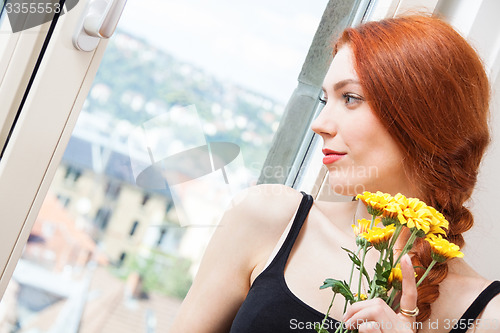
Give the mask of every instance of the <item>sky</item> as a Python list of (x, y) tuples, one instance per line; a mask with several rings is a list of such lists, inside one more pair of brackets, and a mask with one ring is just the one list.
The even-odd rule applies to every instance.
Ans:
[(282, 103), (286, 103), (297, 84), (297, 78), (327, 2), (327, 0), (201, 0), (138, 0), (128, 1), (118, 28), (147, 40), (181, 60), (191, 63), (220, 79), (232, 82), (243, 87), (270, 97)]

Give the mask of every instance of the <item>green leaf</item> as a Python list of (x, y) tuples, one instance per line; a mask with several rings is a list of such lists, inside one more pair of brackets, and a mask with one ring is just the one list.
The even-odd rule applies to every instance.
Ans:
[(359, 266), (361, 265), (361, 261), (354, 252), (346, 248), (342, 247), (341, 247), (344, 251), (348, 252), (349, 257), (355, 264)]
[(352, 293), (349, 288), (348, 284), (344, 281), (342, 281), (334, 279), (326, 279), (320, 289), (332, 288), (333, 292), (342, 294), (347, 300), (354, 300), (354, 297)]
[(355, 255), (355, 254), (352, 250), (342, 247), (340, 248), (347, 252), (351, 254)]
[(377, 285), (375, 289), (375, 293), (376, 297), (378, 297), (384, 300), (385, 301), (387, 301), (388, 297), (387, 292), (387, 290), (385, 286), (381, 286)]
[(382, 264), (377, 263), (375, 269), (375, 281), (376, 285), (381, 286), (385, 288), (386, 287), (388, 282), (387, 282), (391, 272), (392, 268), (392, 267), (390, 263), (391, 262), (385, 261), (381, 263)]
[[(342, 247), (343, 250), (347, 252), (348, 252), (349, 257), (353, 262), (354, 263), (356, 268), (364, 275), (367, 280), (367, 281), (369, 285), (371, 280), (368, 273), (366, 269), (363, 266), (363, 270), (361, 272), (361, 261), (359, 257), (352, 251), (346, 248)], [(367, 253), (369, 250), (370, 249), (367, 249)]]
[(362, 272), (366, 279), (369, 286), (371, 284), (371, 280), (369, 275), (367, 271), (365, 270), (367, 269), (363, 269), (363, 272)]
[(351, 260), (356, 266), (359, 270), (360, 265), (361, 267), (361, 262), (358, 257), (354, 256), (356, 255), (349, 254), (348, 255)]

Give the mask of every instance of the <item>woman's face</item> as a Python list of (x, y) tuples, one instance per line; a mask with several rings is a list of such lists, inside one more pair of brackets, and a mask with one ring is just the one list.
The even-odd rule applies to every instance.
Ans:
[(368, 104), (353, 65), (354, 59), (350, 46), (346, 45), (341, 48), (334, 58), (323, 84), (324, 96), (322, 101), (325, 105), (319, 116), (312, 124), (312, 130), (324, 139), (323, 152), (325, 156), (323, 161), (329, 171), (329, 181), (332, 188), (338, 194), (353, 196), (364, 191), (381, 191), (393, 194), (398, 192), (409, 194), (411, 186), (409, 181), (403, 170), (403, 156), (401, 151)]

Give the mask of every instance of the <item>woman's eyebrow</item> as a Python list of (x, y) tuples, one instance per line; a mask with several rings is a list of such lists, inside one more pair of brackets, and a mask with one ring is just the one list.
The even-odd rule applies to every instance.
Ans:
[(347, 79), (337, 82), (333, 87), (334, 91), (336, 91), (342, 88), (348, 84), (360, 84), (360, 82), (352, 79)]

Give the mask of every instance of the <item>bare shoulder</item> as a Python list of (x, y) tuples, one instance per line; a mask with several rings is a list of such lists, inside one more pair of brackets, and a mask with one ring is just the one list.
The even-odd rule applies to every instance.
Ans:
[(224, 235), (225, 239), (238, 245), (242, 250), (246, 248), (246, 253), (252, 257), (247, 259), (255, 265), (265, 259), (261, 256), (267, 257), (281, 236), (289, 222), (293, 217), (303, 197), (301, 193), (287, 186), (274, 184), (267, 184), (250, 187), (237, 194), (234, 198), (220, 223), (221, 228), (220, 236)]
[(234, 246), (239, 249), (238, 253), (242, 254), (244, 253), (252, 258), (245, 258), (250, 265), (256, 260), (261, 260), (259, 258), (261, 250), (266, 250), (270, 246), (274, 246), (285, 229), (287, 224), (293, 216), (300, 202), (302, 197), (301, 193), (291, 188), (281, 185), (269, 184), (250, 187), (237, 194), (233, 199), (230, 205), (223, 216), (213, 237), (211, 243), (220, 244), (226, 247)]
[(301, 193), (285, 185), (259, 185), (248, 188), (237, 194), (224, 214), (210, 242), (212, 248), (219, 248), (221, 252), (230, 254), (234, 257), (240, 255), (240, 262), (249, 265), (248, 269), (252, 270), (256, 263), (260, 261), (261, 251), (268, 251), (269, 246), (274, 246), (285, 229), (287, 224), (293, 216), (299, 204), (302, 197)]
[(229, 223), (237, 223), (239, 227), (262, 228), (267, 232), (278, 231), (281, 233), (294, 214), (300, 202), (302, 197), (301, 193), (287, 186), (276, 184), (267, 184), (250, 187), (237, 194), (232, 201), (226, 213), (232, 216), (237, 216), (237, 218), (231, 218)]
[(205, 252), (195, 279), (191, 288), (182, 305), (171, 330), (177, 332), (198, 332), (202, 333), (227, 332), (250, 287), (251, 275), (254, 270), (272, 250), (289, 221), (294, 214), (302, 197), (300, 193), (288, 187), (277, 185), (259, 185), (245, 190), (236, 195), (214, 232)]
[[(490, 285), (492, 281), (482, 276), (463, 260), (456, 258), (449, 263), (449, 273), (447, 277), (440, 285), (440, 296), (436, 302), (438, 312), (447, 314), (441, 318), (454, 318), (458, 319), (486, 287)], [(496, 295), (486, 306), (474, 324), (467, 332), (481, 333), (500, 332), (500, 295)], [(460, 289), (460, 293), (456, 292)], [(437, 308), (433, 307), (433, 311)]]
[(476, 322), (476, 327), (475, 332), (483, 333), (490, 332), (500, 332), (500, 294), (497, 294), (488, 304), (483, 311), (479, 318), (479, 322)]

